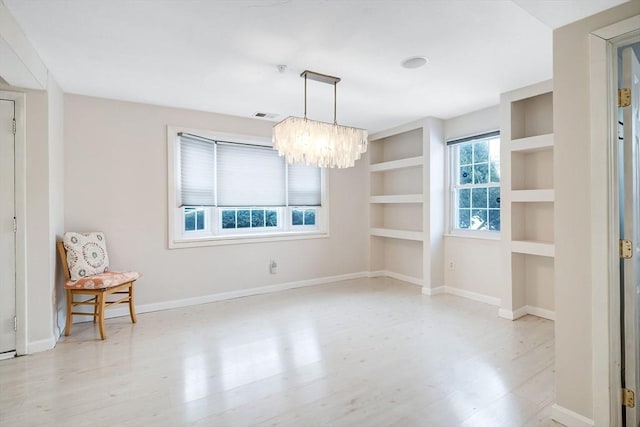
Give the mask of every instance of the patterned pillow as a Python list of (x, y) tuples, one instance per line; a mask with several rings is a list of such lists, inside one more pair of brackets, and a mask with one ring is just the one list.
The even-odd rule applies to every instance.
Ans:
[(85, 277), (105, 272), (107, 271), (109, 262), (106, 247), (105, 235), (101, 232), (91, 232), (85, 233), (65, 232), (63, 241), (67, 254), (67, 262), (70, 273), (71, 280), (75, 281)]

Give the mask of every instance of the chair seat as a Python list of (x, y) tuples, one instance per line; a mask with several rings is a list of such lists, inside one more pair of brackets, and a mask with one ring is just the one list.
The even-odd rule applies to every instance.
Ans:
[(141, 273), (133, 271), (118, 272), (112, 271), (108, 271), (106, 272), (90, 276), (74, 281), (67, 281), (64, 285), (64, 289), (105, 289), (121, 285), (122, 284), (134, 281), (141, 277)]

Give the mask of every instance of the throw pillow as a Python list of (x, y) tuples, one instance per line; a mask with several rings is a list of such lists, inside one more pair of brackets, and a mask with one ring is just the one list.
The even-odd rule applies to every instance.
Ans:
[(75, 281), (85, 277), (101, 273), (107, 271), (109, 262), (106, 247), (106, 243), (104, 233), (100, 232), (89, 232), (85, 233), (65, 232), (63, 240), (67, 255), (67, 262), (70, 273), (71, 280)]

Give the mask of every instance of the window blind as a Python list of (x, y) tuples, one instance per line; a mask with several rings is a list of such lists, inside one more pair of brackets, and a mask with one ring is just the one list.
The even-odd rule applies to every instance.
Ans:
[(179, 206), (208, 206), (231, 207), (262, 206), (321, 206), (321, 168), (303, 165), (286, 165), (285, 160), (269, 147), (223, 142), (186, 133), (180, 133), (180, 195)]
[(244, 146), (239, 144), (217, 143), (217, 181), (218, 193), (217, 198), (218, 206), (285, 206), (285, 166), (284, 159), (274, 150), (269, 147)]
[(471, 141), (476, 140), (495, 137), (500, 135), (500, 131), (492, 131), (494, 132), (490, 132), (471, 136), (452, 140), (448, 140), (446, 143), (447, 146), (454, 145)]
[(179, 203), (180, 207), (185, 206), (215, 206), (215, 146), (213, 142), (202, 138), (185, 134), (180, 134), (180, 198)]
[(288, 165), (288, 202), (289, 206), (321, 206), (321, 168), (303, 165)]

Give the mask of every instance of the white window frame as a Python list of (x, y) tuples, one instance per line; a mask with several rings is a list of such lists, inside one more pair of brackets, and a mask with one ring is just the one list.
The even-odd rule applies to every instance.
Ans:
[[(237, 208), (205, 207), (205, 230), (191, 231), (184, 231), (184, 207), (178, 207), (180, 192), (179, 160), (180, 140), (179, 133), (191, 133), (215, 140), (266, 146), (271, 147), (270, 138), (247, 135), (225, 133), (206, 130), (171, 126), (167, 126), (168, 184), (167, 202), (168, 212), (168, 248), (179, 248), (267, 242), (321, 238), (329, 238), (329, 196), (327, 170), (321, 169), (321, 206), (313, 207), (274, 207), (278, 212), (278, 227), (265, 231), (256, 232), (253, 228), (233, 229), (221, 229), (221, 210)], [(290, 224), (291, 211), (298, 208), (305, 209), (316, 209), (316, 226), (294, 226)], [(255, 206), (257, 208), (271, 209), (271, 207)], [(238, 209), (251, 209), (251, 207), (242, 207)]]
[[(319, 216), (321, 213), (318, 207), (310, 206), (289, 206), (286, 210), (287, 219), (287, 223), (290, 230), (304, 231), (305, 230), (317, 230), (319, 226)], [(306, 211), (309, 210), (315, 210), (315, 224), (311, 225), (304, 224), (300, 225), (294, 225), (292, 219), (293, 211), (300, 210)], [(304, 219), (304, 212), (303, 217)]]
[[(189, 231), (183, 228), (183, 232), (185, 236), (202, 236), (210, 233), (210, 213), (208, 208), (194, 207), (188, 207), (192, 208), (196, 211), (195, 214), (197, 218), (197, 211), (202, 210), (204, 214), (204, 218), (203, 220), (204, 224), (204, 228), (201, 230), (195, 229), (197, 230)], [(183, 210), (183, 223), (184, 223), (186, 215), (184, 207)], [(196, 222), (197, 224), (197, 219)]]
[[(284, 222), (284, 212), (285, 208), (281, 207), (269, 207), (255, 206), (253, 207), (231, 207), (211, 208), (211, 210), (216, 211), (216, 219), (215, 226), (216, 230), (215, 233), (220, 236), (236, 236), (256, 234), (267, 234), (280, 233), (286, 230), (286, 225)], [(254, 209), (265, 210), (274, 210), (277, 214), (277, 226), (260, 228), (257, 232), (254, 228), (250, 227), (244, 228), (222, 228), (222, 210), (236, 210), (236, 223), (237, 221), (237, 210), (250, 210)]]
[[(476, 184), (458, 185), (457, 172), (458, 174), (458, 150), (454, 148), (459, 144), (446, 145), (448, 170), (447, 177), (447, 182), (448, 188), (446, 205), (448, 210), (447, 220), (448, 222), (448, 235), (452, 236), (493, 240), (500, 240), (501, 230), (477, 230), (458, 228), (456, 226), (457, 222), (458, 202), (456, 195), (456, 190), (460, 188), (480, 188), (499, 187), (502, 194), (502, 175), (499, 183)], [(469, 138), (469, 143), (476, 139), (482, 139), (483, 135), (491, 133), (492, 132), (484, 132), (482, 133), (470, 135), (464, 139)], [(501, 228), (502, 230), (502, 213), (503, 207), (501, 203), (500, 210)], [(453, 138), (456, 140), (464, 138)], [(499, 163), (502, 164), (502, 158)], [(499, 133), (499, 130), (494, 131)]]

